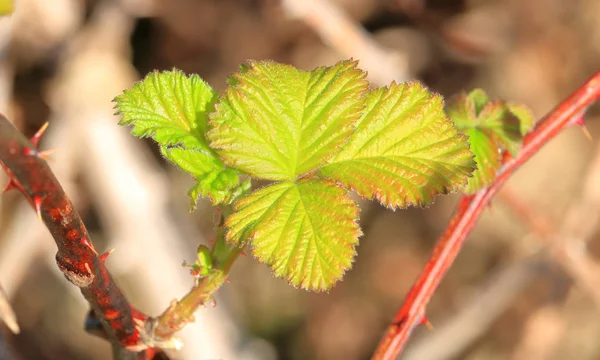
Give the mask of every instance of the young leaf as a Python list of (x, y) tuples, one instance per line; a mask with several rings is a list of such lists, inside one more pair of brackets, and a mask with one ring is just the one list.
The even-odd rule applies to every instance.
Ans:
[(240, 246), (251, 240), (254, 255), (262, 262), (269, 264), (275, 275), (288, 279), (293, 285), (312, 290), (321, 291), (329, 289), (351, 266), (355, 252), (354, 248), (361, 233), (357, 223), (358, 205), (347, 196), (347, 191), (329, 181), (316, 179), (310, 179), (296, 182), (281, 182), (261, 189), (245, 197), (235, 205), (236, 212), (227, 219), (226, 224), (228, 228), (227, 240)]
[(195, 209), (196, 199), (200, 196), (208, 196), (213, 204), (229, 203), (243, 192), (249, 190), (249, 182), (238, 188), (239, 180), (239, 173), (237, 170), (223, 166), (222, 162), (211, 152), (203, 150), (192, 150), (179, 147), (162, 147), (161, 151), (165, 157), (183, 170), (193, 175), (197, 182), (188, 192), (191, 198), (191, 209)]
[(474, 154), (478, 169), (474, 172), (474, 176), (469, 179), (467, 186), (467, 192), (472, 193), (487, 186), (495, 179), (497, 170), (500, 166), (501, 162), (501, 153), (498, 149), (494, 140), (486, 133), (477, 129), (472, 128), (465, 131), (471, 145), (471, 150)]
[(187, 76), (179, 70), (175, 70), (167, 72), (152, 72), (142, 81), (137, 83), (131, 88), (115, 98), (117, 113), (123, 117), (119, 125), (133, 125), (132, 134), (141, 137), (152, 137), (163, 146), (180, 144), (188, 148), (201, 148), (208, 149), (204, 136), (206, 132), (207, 113), (213, 110), (216, 93), (197, 75)]
[(394, 208), (427, 204), (433, 200), (434, 195), (454, 190), (465, 184), (474, 168), (473, 154), (469, 150), (466, 138), (457, 131), (451, 121), (445, 117), (441, 96), (432, 94), (419, 83), (401, 84), (393, 84), (388, 88), (383, 88), (372, 91), (368, 96), (366, 109), (358, 123), (358, 129), (343, 148), (327, 165), (320, 169), (321, 175), (340, 182), (345, 186), (353, 189), (366, 198), (375, 198), (383, 205)]
[(490, 101), (486, 94), (478, 88), (467, 95), (460, 95), (447, 107), (448, 116), (455, 122), (457, 128), (469, 136), (469, 141), (477, 163), (478, 169), (468, 183), (465, 189), (466, 193), (473, 193), (487, 186), (494, 180), (497, 170), (501, 164), (500, 160), (502, 151), (507, 151), (514, 157), (520, 149), (523, 137), (534, 125), (534, 118), (530, 110), (524, 106), (500, 101)]
[(167, 72), (154, 72), (115, 99), (118, 114), (122, 115), (121, 125), (133, 125), (132, 134), (142, 137), (150, 136), (160, 144), (163, 155), (184, 170), (192, 174), (198, 182), (189, 192), (192, 197), (192, 210), (198, 196), (209, 196), (214, 204), (232, 201), (236, 194), (240, 193), (238, 174), (236, 170), (226, 167), (213, 150), (209, 148), (205, 136), (207, 129), (207, 113), (213, 110), (216, 94), (209, 85), (196, 75), (188, 77), (178, 69)]
[(337, 153), (340, 147), (355, 130), (355, 124), (364, 106), (364, 93), (368, 86), (364, 72), (356, 68), (356, 62), (344, 61), (330, 67), (322, 67), (310, 72), (302, 71), (290, 66), (267, 61), (253, 62), (229, 81), (231, 85), (216, 106), (216, 112), (210, 116), (211, 129), (208, 134), (209, 140), (227, 165), (237, 168), (257, 178), (292, 181), (301, 175), (315, 169)]
[(14, 4), (12, 0), (0, 0), (0, 16), (8, 15), (12, 13), (14, 10)]

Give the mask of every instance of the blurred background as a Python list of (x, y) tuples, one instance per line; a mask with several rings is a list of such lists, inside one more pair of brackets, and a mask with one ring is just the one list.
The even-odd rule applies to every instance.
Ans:
[[(111, 99), (151, 70), (177, 68), (200, 75), (218, 90), (224, 90), (226, 77), (248, 59), (272, 59), (307, 69), (352, 57), (359, 60), (374, 85), (417, 79), (447, 97), (480, 86), (492, 96), (524, 103), (540, 118), (600, 67), (600, 0), (17, 0), (15, 15), (0, 20), (0, 109), (29, 137), (48, 120), (51, 124), (41, 148), (56, 148), (51, 165), (84, 218), (98, 251), (117, 248), (106, 263), (136, 308), (155, 316), (190, 288), (194, 280), (180, 263), (194, 260), (196, 246), (213, 238), (217, 216), (207, 201), (201, 201), (198, 211), (188, 213), (191, 177), (163, 161), (153, 143), (135, 138), (117, 124)], [(589, 140), (578, 126), (562, 132), (512, 178), (480, 221), (428, 307), (428, 317), (435, 329), (417, 328), (402, 359), (600, 359), (600, 239), (597, 226), (600, 212), (600, 159), (596, 140)], [(361, 224), (364, 232), (353, 269), (327, 294), (313, 294), (291, 287), (249, 256), (238, 260), (227, 285), (220, 291), (216, 307), (199, 310), (196, 322), (181, 333), (186, 347), (173, 358), (198, 360), (209, 359), (368, 359), (452, 215), (458, 195), (439, 198), (430, 208), (389, 211), (372, 202), (361, 201)], [(53, 260), (56, 250), (50, 235), (18, 192), (10, 192), (0, 197), (0, 282), (14, 306), (22, 333), (13, 336), (3, 325), (0, 330), (14, 359), (110, 359), (110, 344), (82, 331), (88, 307), (78, 290), (65, 280)], [(597, 140), (600, 135), (599, 108), (594, 106), (585, 117), (590, 135)]]

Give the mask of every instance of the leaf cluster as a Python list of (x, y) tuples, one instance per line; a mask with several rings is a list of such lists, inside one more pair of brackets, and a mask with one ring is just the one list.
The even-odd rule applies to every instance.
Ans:
[(447, 113), (458, 129), (468, 136), (471, 150), (475, 155), (475, 160), (477, 164), (477, 169), (464, 189), (465, 194), (473, 194), (493, 183), (505, 152), (514, 157), (521, 148), (523, 137), (534, 127), (534, 115), (527, 107), (515, 103), (498, 100), (492, 101), (482, 89), (476, 89), (467, 94), (461, 94), (453, 98), (447, 106)]
[[(354, 61), (342, 61), (332, 66), (306, 71), (270, 61), (259, 61), (244, 65), (239, 72), (231, 76), (226, 90), (219, 95), (197, 75), (186, 76), (180, 71), (154, 72), (115, 99), (122, 125), (131, 125), (134, 135), (152, 138), (158, 142), (165, 157), (195, 178), (198, 183), (189, 191), (194, 205), (199, 196), (208, 197), (214, 205), (233, 204), (234, 213), (226, 219), (227, 241), (238, 246), (250, 245), (256, 258), (270, 266), (275, 275), (286, 278), (291, 284), (307, 289), (321, 291), (329, 289), (351, 266), (361, 232), (358, 223), (359, 207), (349, 196), (351, 189), (365, 199), (373, 199), (392, 209), (431, 204), (435, 195), (457, 190), (464, 186), (476, 166), (466, 138), (445, 114), (442, 98), (416, 82), (391, 85), (383, 88), (370, 89), (365, 74)], [(252, 192), (250, 185), (252, 179), (265, 180), (269, 184)]]

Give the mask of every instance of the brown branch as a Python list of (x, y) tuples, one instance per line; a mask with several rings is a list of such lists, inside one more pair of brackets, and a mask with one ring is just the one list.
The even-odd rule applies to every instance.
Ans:
[[(54, 238), (58, 249), (56, 260), (59, 267), (67, 279), (76, 286), (80, 288), (82, 293), (99, 319), (105, 332), (113, 347), (139, 351), (139, 353), (130, 352), (132, 359), (152, 359), (158, 351), (154, 349), (149, 349), (142, 339), (143, 334), (137, 324), (146, 320), (145, 315), (131, 307), (121, 291), (112, 278), (104, 264), (107, 254), (98, 255), (92, 244), (90, 237), (81, 219), (66, 194), (36, 147), (40, 137), (36, 134), (30, 143), (4, 116), (0, 115), (0, 163), (9, 176), (10, 182), (8, 188), (13, 187), (19, 189), (34, 208)], [(123, 354), (118, 358), (125, 358)]]
[(464, 241), (475, 225), (478, 219), (495, 194), (518, 167), (522, 165), (546, 143), (569, 125), (582, 124), (582, 116), (586, 109), (600, 97), (600, 72), (598, 72), (583, 85), (540, 121), (534, 130), (525, 137), (522, 150), (515, 158), (506, 158), (493, 184), (472, 196), (463, 197), (458, 206), (457, 212), (451, 220), (447, 229), (438, 241), (426, 266), (409, 292), (403, 305), (398, 312), (393, 322), (388, 328), (372, 359), (395, 359), (407, 341), (413, 329), (418, 325), (427, 321), (425, 317), (425, 308), (436, 289), (462, 247)]

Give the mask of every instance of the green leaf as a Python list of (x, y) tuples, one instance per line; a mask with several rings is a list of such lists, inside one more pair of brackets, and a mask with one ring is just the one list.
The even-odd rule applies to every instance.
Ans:
[(455, 123), (458, 129), (468, 135), (471, 149), (474, 153), (478, 169), (468, 183), (465, 189), (466, 193), (473, 193), (489, 185), (495, 179), (496, 173), (501, 165), (502, 151), (508, 151), (513, 157), (517, 154), (521, 147), (524, 135), (531, 130), (534, 124), (534, 117), (530, 110), (522, 105), (500, 101), (490, 101), (483, 90), (477, 89), (467, 95), (463, 94), (458, 96), (447, 106), (447, 112), (449, 116)]
[(376, 198), (381, 204), (393, 208), (427, 204), (433, 201), (434, 195), (455, 190), (464, 185), (474, 168), (473, 154), (469, 150), (466, 137), (458, 132), (443, 111), (443, 102), (440, 96), (431, 93), (417, 82), (408, 84), (393, 84), (388, 88), (383, 88), (372, 91), (368, 97), (366, 109), (358, 124), (358, 129), (338, 154), (319, 172), (324, 176), (338, 181), (348, 188), (352, 188), (365, 198)]
[(238, 171), (225, 166), (214, 151), (208, 147), (206, 139), (208, 113), (214, 109), (216, 94), (209, 85), (196, 75), (188, 76), (178, 70), (164, 72), (154, 72), (115, 99), (118, 114), (122, 115), (121, 125), (133, 125), (132, 134), (142, 137), (151, 137), (161, 145), (161, 151), (166, 158), (190, 174), (199, 182), (188, 192), (192, 198), (192, 210), (198, 196), (208, 196), (215, 205), (230, 202), (248, 186), (238, 187), (239, 182)]
[(524, 105), (511, 102), (508, 102), (506, 105), (511, 113), (519, 119), (520, 123), (520, 131), (523, 136), (530, 132), (533, 128), (535, 124), (535, 118), (533, 112), (528, 107)]
[(133, 125), (132, 134), (141, 137), (152, 137), (163, 146), (179, 144), (191, 148), (208, 148), (204, 136), (207, 130), (207, 113), (213, 110), (216, 94), (209, 85), (196, 75), (187, 76), (179, 70), (175, 70), (160, 73), (156, 71), (150, 74), (142, 81), (137, 83), (131, 88), (115, 98), (117, 113), (123, 117), (119, 125)]
[(322, 67), (309, 72), (296, 69), (290, 66), (268, 61), (250, 63), (250, 66), (229, 81), (231, 85), (216, 106), (216, 112), (210, 116), (211, 129), (208, 134), (209, 140), (227, 165), (237, 168), (255, 177), (270, 180), (292, 180), (319, 167), (338, 152), (340, 147), (355, 130), (355, 125), (364, 106), (363, 94), (368, 87), (364, 72), (356, 68), (356, 62), (344, 61), (330, 67)]
[(494, 140), (485, 132), (473, 128), (466, 130), (465, 134), (468, 136), (471, 146), (471, 150), (475, 155), (475, 162), (477, 163), (478, 169), (473, 173), (473, 177), (470, 178), (464, 191), (469, 194), (474, 193), (492, 183), (496, 176), (497, 169), (500, 167), (501, 161), (501, 153), (498, 149)]
[(469, 93), (466, 97), (468, 103), (472, 104), (475, 116), (479, 115), (483, 109), (490, 100), (486, 93), (481, 89), (475, 89)]
[(0, 0), (0, 16), (8, 15), (13, 13), (14, 9), (14, 2), (11, 0)]
[(213, 204), (230, 203), (244, 191), (249, 191), (249, 182), (238, 188), (239, 180), (239, 172), (231, 168), (225, 167), (219, 159), (210, 151), (198, 149), (187, 149), (180, 147), (162, 147), (161, 151), (165, 157), (183, 170), (193, 175), (197, 182), (188, 192), (191, 198), (191, 209), (195, 209), (196, 199), (200, 196), (208, 196)]
[(288, 279), (292, 285), (311, 290), (322, 291), (331, 288), (336, 281), (342, 278), (345, 271), (351, 267), (357, 243), (361, 232), (357, 223), (358, 205), (347, 196), (347, 191), (329, 181), (316, 179), (309, 179), (296, 182), (280, 182), (261, 189), (240, 200), (235, 206), (236, 212), (226, 220), (227, 240), (241, 246), (250, 241), (254, 254), (260, 261), (269, 264), (275, 275)]
[(496, 150), (508, 150), (512, 156), (516, 155), (520, 149), (523, 137), (521, 131), (521, 121), (511, 113), (506, 105), (503, 101), (497, 101), (493, 102), (489, 102), (482, 110), (477, 119), (477, 128), (486, 131), (497, 143)]

